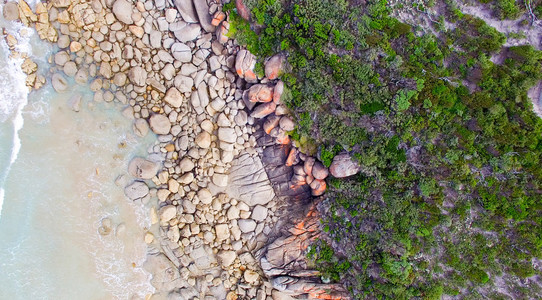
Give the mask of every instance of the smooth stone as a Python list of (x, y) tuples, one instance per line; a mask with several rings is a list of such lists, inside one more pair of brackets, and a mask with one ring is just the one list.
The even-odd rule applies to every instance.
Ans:
[(56, 92), (62, 92), (66, 91), (68, 87), (68, 83), (65, 77), (58, 73), (55, 73), (52, 77), (52, 85)]
[(329, 170), (332, 175), (337, 178), (342, 178), (351, 176), (357, 174), (361, 170), (361, 166), (357, 162), (353, 161), (349, 154), (343, 153), (335, 156), (330, 166)]
[(132, 17), (132, 4), (129, 2), (125, 0), (116, 0), (113, 6), (112, 10), (116, 18), (120, 21), (128, 25), (130, 25), (134, 23)]
[(163, 223), (167, 222), (176, 217), (177, 213), (177, 209), (176, 206), (170, 205), (169, 205), (162, 207), (160, 210), (160, 221)]
[(193, 4), (192, 0), (175, 0), (174, 3), (182, 18), (185, 22), (194, 23), (198, 22), (198, 19), (196, 11), (193, 5)]
[(253, 232), (257, 225), (255, 221), (250, 219), (242, 219), (238, 221), (238, 223), (240, 230), (244, 233), (248, 233)]
[(208, 189), (204, 188), (202, 189), (200, 189), (197, 194), (199, 199), (201, 203), (206, 205), (211, 203), (212, 201), (212, 195), (210, 191)]
[(133, 128), (135, 134), (141, 137), (145, 137), (148, 133), (149, 129), (149, 125), (148, 125), (147, 121), (141, 118), (139, 118), (134, 121)]
[(170, 50), (172, 55), (175, 59), (184, 63), (186, 62), (190, 62), (192, 60), (192, 56), (191, 49), (186, 44), (177, 42), (172, 45)]
[(260, 222), (266, 219), (268, 214), (268, 211), (266, 207), (260, 205), (256, 205), (258, 206), (255, 206), (252, 212), (251, 217), (254, 220)]
[(181, 93), (177, 88), (173, 87), (167, 91), (167, 92), (164, 98), (164, 101), (176, 108), (180, 107), (182, 105), (183, 101), (183, 97)]
[(219, 140), (230, 143), (235, 143), (237, 139), (237, 135), (234, 129), (232, 128), (220, 127), (218, 130), (218, 136)]
[(155, 114), (150, 117), (149, 122), (152, 131), (157, 134), (160, 135), (164, 135), (168, 134), (171, 128), (171, 123), (167, 117), (161, 114)]
[(211, 137), (209, 133), (204, 131), (202, 132), (196, 136), (195, 143), (201, 148), (206, 149), (210, 147), (211, 141)]
[(137, 178), (144, 179), (151, 179), (157, 174), (160, 167), (158, 163), (153, 162), (140, 157), (134, 157), (130, 162), (128, 166), (128, 170), (129, 174)]
[(144, 197), (149, 193), (149, 189), (147, 185), (143, 182), (139, 181), (136, 181), (131, 184), (126, 187), (125, 186), (124, 192), (127, 197), (131, 200), (134, 200), (139, 199)]

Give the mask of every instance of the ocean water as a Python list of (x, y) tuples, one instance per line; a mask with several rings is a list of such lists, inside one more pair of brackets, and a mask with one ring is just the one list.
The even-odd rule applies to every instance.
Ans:
[[(40, 90), (30, 93), (24, 85), (24, 76), (19, 67), (22, 61), (10, 59), (7, 46), (3, 39), (0, 43), (0, 299), (143, 299), (154, 291), (149, 282), (150, 275), (140, 267), (145, 259), (147, 247), (143, 240), (144, 232), (150, 225), (149, 208), (140, 203), (133, 203), (124, 197), (123, 188), (115, 185), (115, 179), (126, 172), (127, 163), (132, 156), (145, 154), (145, 149), (152, 143), (152, 136), (146, 139), (136, 138), (131, 132), (131, 121), (121, 115), (121, 106), (104, 103), (94, 103), (88, 86), (73, 85), (69, 92), (58, 94), (51, 88), (50, 81)], [(42, 72), (49, 77), (47, 58), (53, 50), (52, 46), (39, 40), (34, 32), (4, 21), (0, 18), (0, 27), (4, 27), (19, 39), (21, 51), (30, 53)], [(75, 94), (83, 98), (80, 113), (70, 109), (69, 101)], [(112, 224), (112, 231), (106, 235), (100, 234), (99, 229), (106, 217)]]

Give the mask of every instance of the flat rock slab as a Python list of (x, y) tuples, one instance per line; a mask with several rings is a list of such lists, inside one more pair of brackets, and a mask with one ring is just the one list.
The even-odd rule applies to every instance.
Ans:
[(246, 153), (243, 153), (232, 161), (232, 165), (230, 169), (229, 182), (227, 192), (231, 197), (236, 198), (244, 202), (250, 206), (261, 205), (265, 205), (275, 197), (275, 194), (259, 157), (253, 157)]

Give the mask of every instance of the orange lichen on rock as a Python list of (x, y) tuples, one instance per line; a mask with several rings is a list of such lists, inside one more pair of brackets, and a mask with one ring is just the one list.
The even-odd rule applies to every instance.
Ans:
[(286, 166), (293, 166), (297, 154), (297, 150), (296, 148), (292, 148), (290, 151), (285, 163)]
[(213, 20), (212, 19), (211, 23), (213, 26), (218, 26), (226, 17), (226, 16), (223, 11), (218, 11), (220, 12), (215, 13)]

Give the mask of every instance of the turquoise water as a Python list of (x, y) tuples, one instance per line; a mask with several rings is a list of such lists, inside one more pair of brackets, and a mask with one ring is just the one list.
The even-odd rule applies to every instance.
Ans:
[[(140, 203), (132, 203), (123, 196), (123, 188), (114, 184), (116, 178), (125, 173), (127, 162), (133, 155), (145, 153), (145, 148), (152, 143), (151, 137), (143, 141), (131, 134), (131, 121), (121, 115), (119, 106), (93, 103), (88, 86), (75, 86), (68, 92), (59, 95), (48, 84), (38, 91), (28, 94), (23, 82), (24, 78), (17, 65), (21, 63), (10, 59), (6, 44), (1, 41), (0, 54), (0, 299), (141, 299), (154, 291), (149, 283), (149, 275), (140, 267), (145, 258), (146, 246), (143, 241), (145, 230), (150, 224), (148, 214), (149, 208)], [(26, 39), (20, 38), (21, 50), (31, 52), (43, 72), (49, 69), (46, 59), (53, 49), (33, 34)], [(67, 103), (73, 95), (80, 95), (83, 99), (80, 112), (73, 111)], [(112, 221), (112, 232), (101, 236), (98, 231), (105, 217)], [(19, 28), (0, 23), (16, 34)]]

